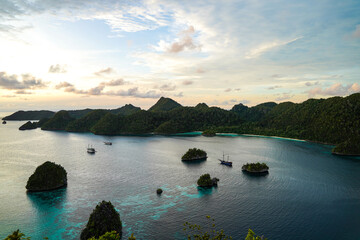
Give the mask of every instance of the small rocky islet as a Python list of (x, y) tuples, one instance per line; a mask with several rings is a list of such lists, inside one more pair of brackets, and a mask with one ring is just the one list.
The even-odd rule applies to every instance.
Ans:
[(29, 178), (27, 182), (26, 187), (27, 191), (31, 192), (46, 191), (54, 190), (63, 187), (67, 186), (67, 173), (65, 169), (60, 165), (53, 162), (48, 161), (37, 167), (35, 171)]
[(262, 163), (256, 162), (258, 163), (247, 163), (242, 166), (242, 171), (248, 173), (256, 175), (263, 174), (268, 174), (269, 168), (266, 163)]
[(208, 174), (205, 174), (201, 175), (197, 182), (197, 185), (200, 187), (206, 188), (210, 188), (216, 186), (217, 186), (217, 181), (218, 183), (219, 179), (215, 177), (216, 178), (212, 178), (211, 179), (210, 174), (206, 173)]
[(203, 150), (195, 148), (191, 148), (193, 149), (189, 149), (182, 157), (181, 160), (184, 161), (191, 161), (202, 160), (206, 160), (207, 158), (207, 153)]
[[(90, 215), (88, 222), (85, 228), (81, 233), (80, 240), (96, 239), (105, 234), (110, 232), (114, 233), (120, 237), (122, 233), (122, 224), (119, 213), (115, 209), (111, 202), (108, 202), (103, 200), (103, 201), (99, 203)], [(107, 237), (103, 239), (108, 239)]]

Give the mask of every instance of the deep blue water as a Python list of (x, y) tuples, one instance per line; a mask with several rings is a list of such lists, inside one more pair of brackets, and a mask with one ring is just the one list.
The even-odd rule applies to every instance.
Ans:
[[(216, 224), (235, 239), (244, 239), (248, 228), (271, 239), (360, 239), (360, 158), (339, 157), (331, 155), (331, 146), (272, 138), (233, 136), (207, 138), (202, 136), (192, 137), (165, 137), (161, 136), (145, 137), (110, 137), (81, 134), (35, 130), (25, 131), (16, 130), (23, 122), (10, 122), (0, 126), (0, 240), (18, 228), (33, 239), (40, 239), (44, 236), (54, 239), (78, 239), (81, 231), (84, 227), (90, 214), (100, 200), (110, 200), (119, 212), (123, 223), (123, 240), (133, 232), (138, 239), (186, 239), (182, 227), (185, 221), (206, 225), (206, 215), (216, 218)], [(68, 187), (57, 191), (41, 193), (26, 193), (25, 188), (26, 182), (37, 166), (48, 160), (53, 161), (64, 166), (68, 173)], [(262, 177), (254, 177), (246, 175), (241, 172), (242, 163), (264, 161), (271, 167), (269, 175)], [(193, 146), (207, 151), (209, 158), (205, 161), (194, 164), (187, 164), (180, 161), (181, 155)], [(219, 186), (211, 190), (203, 191), (197, 189), (196, 182), (199, 176), (207, 172), (220, 179)], [(216, 159), (221, 157), (223, 151), (228, 154), (233, 162), (233, 168), (221, 165)], [(94, 155), (88, 155), (85, 148), (91, 143), (98, 152)], [(165, 190), (161, 196), (157, 196), (156, 191), (160, 187)], [(113, 141), (113, 146), (105, 146), (102, 141)]]

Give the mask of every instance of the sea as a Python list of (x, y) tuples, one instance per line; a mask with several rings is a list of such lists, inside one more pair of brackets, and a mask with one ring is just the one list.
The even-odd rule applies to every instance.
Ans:
[[(360, 239), (360, 158), (335, 156), (331, 154), (332, 146), (287, 139), (229, 134), (213, 137), (204, 137), (196, 133), (174, 136), (99, 136), (88, 133), (71, 133), (60, 131), (43, 131), (39, 129), (23, 131), (17, 130), (25, 121), (9, 121), (0, 125), (0, 240), (18, 229), (34, 240), (46, 238), (53, 239), (78, 239), (96, 205), (103, 200), (110, 201), (119, 213), (123, 227), (122, 239), (127, 239), (133, 232), (136, 239), (186, 239), (187, 235), (194, 232), (184, 231), (184, 223), (199, 224), (205, 230), (211, 230), (214, 221), (216, 230), (223, 229), (225, 234), (236, 239), (245, 239), (249, 227), (258, 235), (263, 235), (270, 240), (352, 239)], [(62, 165), (68, 173), (68, 187), (54, 191), (37, 193), (27, 193), (25, 187), (27, 180), (37, 167), (46, 161), (51, 161)], [(265, 162), (269, 167), (269, 174), (264, 176), (252, 176), (241, 172), (241, 165), (252, 162)], [(207, 151), (208, 157), (206, 161), (192, 163), (182, 162), (180, 157), (190, 148), (199, 148)], [(197, 188), (197, 179), (205, 172), (220, 179), (217, 187), (210, 189)], [(222, 165), (218, 160), (224, 153), (233, 163), (233, 167)], [(96, 154), (88, 154), (86, 149), (89, 144), (97, 150)], [(158, 188), (164, 189), (161, 195), (155, 194)], [(103, 141), (111, 141), (113, 145), (105, 145)]]

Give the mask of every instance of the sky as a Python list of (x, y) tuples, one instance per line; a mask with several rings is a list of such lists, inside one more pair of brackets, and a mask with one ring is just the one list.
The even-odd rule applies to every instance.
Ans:
[(334, 96), (346, 96), (360, 91), (360, 0), (293, 0), (146, 0), (142, 1), (102, 0), (0, 0), (0, 111), (35, 110), (45, 109), (52, 110), (92, 108), (117, 108), (129, 103), (147, 110), (162, 96), (169, 97), (186, 106), (193, 106), (200, 102), (228, 109), (239, 103), (251, 106), (264, 102), (301, 102), (311, 98), (326, 98)]

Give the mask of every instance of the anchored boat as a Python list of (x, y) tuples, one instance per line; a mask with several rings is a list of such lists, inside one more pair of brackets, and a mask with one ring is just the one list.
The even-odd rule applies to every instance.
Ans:
[(88, 153), (93, 154), (97, 151), (93, 148), (93, 147), (88, 145), (87, 150)]
[(219, 160), (221, 164), (229, 166), (232, 166), (232, 162), (230, 161), (229, 160), (229, 156), (227, 156), (227, 162), (225, 159), (225, 155), (223, 152), (223, 159), (217, 159)]

